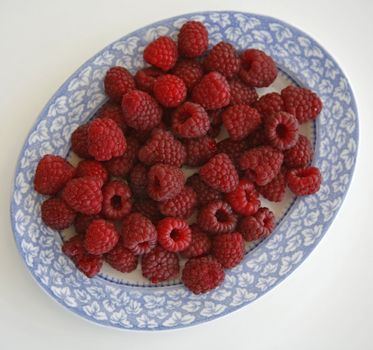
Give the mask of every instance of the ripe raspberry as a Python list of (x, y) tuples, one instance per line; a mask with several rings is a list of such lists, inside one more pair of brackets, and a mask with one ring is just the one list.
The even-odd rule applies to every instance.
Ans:
[(195, 103), (189, 102), (184, 102), (172, 115), (172, 128), (175, 133), (181, 137), (188, 138), (193, 138), (200, 137), (206, 135), (207, 131), (209, 130), (210, 124), (209, 118), (207, 113), (201, 105)]
[(109, 253), (105, 254), (104, 258), (107, 263), (115, 269), (123, 273), (127, 273), (131, 272), (136, 269), (138, 262), (138, 257), (133, 254), (130, 250), (124, 247), (120, 240), (117, 244)]
[(255, 189), (253, 183), (246, 179), (241, 179), (238, 186), (233, 192), (226, 194), (225, 198), (231, 206), (236, 213), (245, 216), (253, 215), (258, 210), (260, 206), (260, 202), (258, 196), (258, 194)]
[(175, 139), (171, 133), (167, 131), (159, 129), (155, 129), (147, 142), (139, 151), (138, 156), (140, 161), (147, 165), (152, 165), (156, 163), (160, 163), (172, 165), (179, 167), (184, 163), (186, 155), (185, 149), (181, 142)]
[(158, 202), (155, 201), (149, 198), (144, 198), (140, 199), (137, 199), (134, 204), (134, 208), (133, 210), (134, 212), (138, 212), (143, 215), (147, 218), (152, 221), (153, 224), (157, 223), (161, 218), (162, 216), (158, 208)]
[(197, 222), (200, 228), (212, 234), (215, 234), (234, 231), (237, 223), (237, 218), (229, 204), (225, 202), (220, 200), (221, 201), (212, 201), (210, 202), (200, 209), (197, 220)]
[(170, 74), (166, 74), (158, 78), (154, 84), (153, 90), (155, 97), (160, 104), (166, 107), (171, 108), (176, 107), (182, 103), (185, 99), (187, 90), (183, 80), (175, 75)]
[(123, 220), (122, 225), (122, 232), (123, 246), (129, 249), (133, 253), (137, 255), (145, 254), (149, 252), (155, 247), (157, 239), (157, 232), (155, 227), (149, 219), (139, 213), (131, 213)]
[(72, 237), (63, 243), (62, 248), (62, 252), (67, 256), (71, 258), (76, 256), (78, 255), (82, 255), (86, 252), (85, 251), (83, 243), (84, 236), (79, 234)]
[(62, 197), (65, 202), (73, 209), (78, 212), (88, 215), (98, 214), (101, 210), (102, 206), (102, 201), (103, 199), (101, 189), (101, 181), (91, 177), (82, 177), (78, 178), (75, 178), (69, 181), (66, 185), (62, 193)]
[(265, 134), (263, 126), (261, 126), (249, 135), (246, 140), (246, 144), (247, 148), (252, 148), (265, 145), (268, 145), (268, 141)]
[(230, 101), (230, 90), (229, 85), (227, 81), (224, 76), (217, 72), (211, 72), (202, 77), (202, 78), (196, 85), (193, 89), (192, 94), (192, 100), (197, 103), (203, 106), (205, 109), (210, 110), (218, 109), (224, 107), (228, 105)]
[(186, 249), (180, 252), (184, 258), (194, 258), (203, 256), (207, 255), (210, 251), (211, 247), (211, 243), (210, 239), (207, 234), (203, 231), (195, 224), (190, 226), (192, 237), (191, 242)]
[(204, 59), (203, 64), (206, 71), (214, 71), (219, 73), (223, 75), (228, 79), (232, 78), (240, 69), (240, 61), (236, 51), (234, 47), (230, 44), (222, 41), (215, 45), (209, 52), (206, 58)]
[(148, 63), (154, 66), (163, 70), (163, 71), (167, 71), (173, 68), (176, 62), (178, 54), (177, 49), (176, 43), (169, 37), (165, 36), (161, 36), (146, 46), (144, 53), (144, 60)]
[(84, 176), (94, 177), (100, 181), (101, 183), (101, 187), (108, 179), (108, 173), (104, 166), (99, 162), (94, 160), (83, 160), (78, 163), (77, 169), (76, 167), (75, 177), (86, 177)]
[(221, 200), (222, 198), (222, 194), (218, 191), (215, 190), (209, 186), (202, 180), (198, 174), (193, 174), (195, 175), (190, 176), (187, 181), (187, 185), (191, 186), (197, 195), (197, 199), (198, 203), (201, 207), (205, 205), (211, 201), (217, 200)]
[(203, 165), (205, 163), (214, 156), (217, 152), (217, 145), (216, 140), (208, 136), (202, 136), (204, 137), (193, 139), (189, 139), (184, 142), (186, 153), (187, 154), (185, 164), (192, 167), (199, 166)]
[(157, 226), (158, 242), (162, 247), (168, 251), (173, 252), (178, 252), (183, 250), (187, 248), (191, 241), (191, 231), (188, 224), (184, 220), (177, 218), (167, 217), (158, 222)]
[(276, 202), (281, 202), (283, 199), (285, 195), (286, 186), (286, 182), (285, 175), (281, 171), (272, 181), (267, 184), (263, 186), (258, 186), (256, 187), (258, 192), (265, 198), (271, 201)]
[(71, 138), (71, 143), (72, 151), (78, 155), (79, 157), (87, 159), (92, 157), (90, 155), (88, 152), (88, 129), (89, 125), (88, 123), (80, 126), (72, 133)]
[(206, 28), (203, 23), (195, 21), (187, 21), (181, 28), (178, 35), (178, 48), (179, 52), (182, 56), (189, 57), (195, 57), (200, 56), (207, 50), (208, 46), (208, 32)]
[(267, 138), (270, 144), (280, 150), (285, 150), (290, 148), (294, 146), (298, 139), (298, 133), (299, 125), (297, 119), (291, 114), (284, 112), (278, 112), (275, 114), (273, 114), (265, 119), (264, 124), (264, 129)]
[(294, 86), (289, 86), (281, 91), (281, 95), (284, 102), (284, 107), (285, 111), (294, 115), (298, 119), (299, 123), (304, 123), (308, 121), (313, 120), (319, 115), (322, 109), (322, 102), (318, 96), (312, 91), (307, 89)]
[(163, 74), (164, 73), (156, 68), (150, 67), (149, 68), (145, 68), (137, 71), (137, 72), (134, 78), (138, 89), (146, 92), (150, 94), (154, 93), (153, 92), (153, 86), (158, 77), (162, 76)]
[(110, 101), (106, 103), (98, 110), (97, 114), (96, 112), (96, 117), (106, 119), (104, 118), (112, 119), (119, 126), (121, 130), (122, 130), (124, 134), (127, 128), (127, 127), (124, 121), (122, 109), (120, 105), (121, 104), (114, 103)]
[(245, 253), (245, 249), (244, 240), (242, 236), (239, 232), (234, 232), (232, 233), (225, 233), (214, 237), (212, 244), (212, 254), (221, 265), (225, 268), (232, 268), (239, 264), (243, 258)]
[(245, 174), (247, 178), (258, 185), (262, 186), (267, 184), (279, 173), (283, 160), (283, 154), (279, 151), (269, 146), (260, 146), (255, 148), (250, 149), (243, 154), (240, 159), (240, 166), (242, 170), (246, 171)]
[(120, 102), (123, 96), (127, 93), (135, 88), (135, 83), (133, 78), (129, 71), (123, 67), (116, 66), (109, 69), (106, 74), (104, 81), (105, 92), (107, 96), (117, 102)]
[(227, 193), (235, 190), (238, 185), (239, 180), (237, 172), (231, 160), (226, 153), (219, 153), (207, 162), (199, 171), (200, 176), (204, 182), (213, 188), (221, 192)]
[(239, 72), (239, 75), (242, 80), (249, 85), (255, 87), (267, 87), (276, 79), (277, 75), (277, 69), (275, 63), (272, 58), (264, 53), (264, 52), (257, 49), (247, 49), (240, 55), (241, 61), (241, 68)]
[(129, 178), (129, 182), (131, 190), (136, 196), (143, 197), (147, 194), (147, 174), (148, 170), (146, 166), (141, 163), (140, 163), (135, 166), (134, 167), (130, 173)]
[(138, 90), (134, 90), (124, 96), (122, 102), (122, 107), (125, 123), (126, 121), (127, 125), (137, 130), (143, 131), (147, 131), (152, 129), (160, 123), (162, 115), (162, 110), (155, 99), (147, 93), (143, 91)]
[(172, 69), (172, 74), (176, 75), (184, 81), (185, 85), (189, 91), (199, 82), (203, 75), (203, 71), (201, 63), (197, 61), (190, 59), (184, 59), (177, 62), (173, 70)]
[(75, 216), (74, 225), (75, 231), (79, 234), (80, 234), (84, 235), (88, 227), (93, 220), (99, 219), (101, 218), (100, 215), (87, 215), (79, 213)]
[(205, 293), (219, 286), (224, 280), (224, 271), (221, 265), (215, 258), (209, 256), (207, 257), (194, 258), (187, 261), (183, 270), (182, 275), (182, 281), (186, 287), (190, 290), (195, 294), (200, 294)]
[(228, 82), (229, 84), (231, 97), (230, 100), (230, 105), (239, 105), (243, 104), (250, 105), (254, 104), (257, 100), (258, 99), (258, 95), (255, 89), (255, 88), (245, 85), (240, 79), (236, 78), (234, 78)]
[(114, 248), (117, 243), (119, 239), (119, 235), (114, 225), (114, 224), (102, 219), (95, 220), (89, 225), (84, 238), (84, 246), (87, 252), (94, 255), (100, 255), (108, 252)]
[(147, 188), (149, 196), (153, 199), (157, 201), (164, 201), (172, 198), (179, 194), (183, 187), (185, 182), (184, 173), (178, 168), (170, 165), (162, 164), (156, 164), (149, 169), (148, 176), (148, 184)]
[(322, 180), (320, 170), (316, 167), (306, 167), (304, 168), (298, 168), (290, 170), (287, 174), (287, 182), (290, 189), (293, 193), (299, 196), (309, 195), (315, 193), (319, 190), (320, 186)]
[(308, 138), (302, 135), (299, 135), (298, 141), (293, 147), (289, 149), (284, 152), (284, 164), (289, 168), (293, 168), (304, 167), (308, 165), (312, 159), (313, 155), (313, 149), (311, 144)]
[(243, 236), (246, 241), (253, 241), (265, 238), (269, 236), (272, 231), (274, 227), (274, 222), (275, 218), (273, 213), (267, 208), (262, 207), (264, 208), (260, 208), (254, 216), (249, 216), (242, 219), (238, 226), (238, 230)]
[(102, 190), (103, 197), (102, 208), (102, 213), (105, 218), (112, 220), (122, 220), (125, 216), (131, 212), (132, 204), (132, 200), (131, 193), (130, 189), (127, 184), (120, 180), (112, 180), (105, 185)]
[(87, 254), (80, 255), (73, 258), (73, 260), (77, 268), (89, 278), (91, 278), (95, 276), (100, 270), (102, 266), (103, 262), (101, 256), (93, 255), (89, 254), (85, 253)]
[(118, 126), (113, 120), (106, 118), (104, 119), (96, 119), (92, 121), (89, 125), (88, 130), (88, 150), (89, 154), (99, 161), (103, 161), (111, 159), (113, 157), (118, 157), (122, 155), (125, 151), (127, 147), (126, 140), (121, 129)]
[(222, 114), (223, 123), (228, 132), (229, 135), (232, 140), (237, 141), (241, 140), (245, 138), (252, 132), (260, 126), (261, 122), (261, 117), (257, 110), (247, 105), (233, 105), (235, 106), (228, 107)]
[(34, 183), (34, 187), (36, 192), (46, 195), (51, 195), (56, 193), (63, 188), (66, 183), (73, 177), (75, 170), (73, 166), (63, 158), (59, 156), (49, 155), (44, 155), (38, 164), (35, 172)]
[(67, 228), (73, 223), (75, 216), (75, 212), (66, 205), (64, 201), (59, 198), (50, 198), (42, 203), (41, 208), (41, 217), (44, 224), (55, 230), (62, 230)]
[(238, 141), (234, 141), (228, 138), (221, 141), (217, 144), (218, 150), (219, 153), (223, 153), (227, 154), (237, 169), (239, 168), (239, 161), (242, 154), (247, 150), (247, 146), (245, 140)]
[(268, 117), (273, 114), (282, 111), (284, 111), (284, 103), (282, 98), (281, 95), (275, 92), (272, 92), (261, 96), (254, 106), (264, 117)]

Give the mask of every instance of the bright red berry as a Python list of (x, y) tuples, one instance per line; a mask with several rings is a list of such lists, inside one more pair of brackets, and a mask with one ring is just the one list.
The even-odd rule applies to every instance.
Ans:
[(284, 164), (289, 168), (293, 168), (304, 167), (308, 165), (312, 159), (313, 155), (313, 149), (311, 144), (308, 138), (302, 135), (299, 135), (298, 141), (293, 147), (289, 149), (284, 152)]
[(232, 268), (239, 264), (243, 258), (245, 253), (245, 249), (244, 240), (241, 234), (237, 232), (231, 233), (225, 233), (218, 235), (213, 239), (212, 244), (212, 254), (221, 265), (225, 268)]
[(176, 107), (182, 103), (185, 99), (187, 90), (183, 80), (175, 75), (169, 74), (165, 74), (157, 79), (153, 86), (153, 90), (155, 97), (160, 104), (168, 108), (172, 108)]
[(222, 199), (222, 194), (218, 191), (214, 189), (209, 186), (202, 180), (198, 174), (194, 174), (187, 179), (187, 185), (191, 186), (197, 195), (197, 197), (198, 205), (203, 206), (209, 202), (211, 201), (218, 200)]
[(94, 255), (100, 255), (108, 252), (114, 248), (117, 243), (119, 239), (119, 235), (114, 225), (114, 224), (102, 219), (98, 219), (93, 221), (88, 227), (85, 235), (84, 242), (84, 246), (87, 252)]
[(103, 198), (102, 207), (102, 213), (105, 218), (112, 220), (119, 220), (123, 219), (126, 215), (130, 213), (132, 206), (132, 198), (130, 189), (127, 184), (120, 180), (112, 180), (105, 185), (102, 189)]
[(203, 165), (205, 163), (214, 156), (217, 152), (217, 144), (214, 138), (207, 136), (203, 136), (203, 137), (192, 139), (185, 140), (184, 145), (185, 145), (186, 153), (187, 154), (185, 164), (192, 167), (199, 166)]
[(188, 224), (182, 219), (178, 218), (166, 217), (158, 222), (157, 227), (158, 241), (161, 246), (168, 251), (173, 252), (178, 252), (183, 250), (187, 248), (191, 241), (191, 231)]
[(105, 93), (109, 97), (115, 101), (120, 102), (123, 96), (124, 95), (135, 88), (135, 83), (133, 78), (129, 71), (123, 67), (116, 66), (109, 69), (106, 74), (104, 81)]
[(295, 194), (299, 196), (309, 195), (315, 193), (319, 190), (321, 183), (322, 178), (319, 168), (310, 166), (305, 168), (298, 168), (290, 170), (287, 174), (287, 182), (290, 190)]
[(45, 225), (46, 225), (53, 229), (58, 230), (62, 230), (67, 228), (72, 225), (76, 214), (72, 209), (68, 207), (64, 201), (59, 198), (50, 198), (42, 203), (41, 208), (41, 217)]
[(86, 252), (85, 251), (83, 243), (84, 236), (79, 234), (70, 238), (62, 244), (62, 252), (67, 256), (71, 258), (76, 256), (78, 255), (82, 255)]
[(283, 199), (285, 195), (286, 185), (286, 179), (284, 173), (280, 171), (280, 172), (272, 181), (267, 184), (263, 186), (258, 186), (256, 187), (258, 192), (265, 198), (271, 201), (276, 202), (281, 202)]
[(100, 108), (96, 114), (96, 118), (106, 118), (111, 119), (120, 127), (123, 132), (124, 134), (127, 128), (127, 127), (124, 121), (122, 109), (120, 104), (116, 103), (111, 102), (113, 101), (108, 101)]
[(100, 270), (102, 266), (103, 262), (101, 256), (89, 254), (85, 253), (86, 254), (78, 255), (72, 258), (77, 268), (89, 278), (91, 278), (95, 276)]
[(73, 152), (77, 154), (79, 157), (87, 159), (92, 157), (91, 156), (88, 152), (88, 131), (89, 123), (81, 125), (72, 133), (71, 138), (71, 145)]
[(264, 117), (268, 117), (273, 114), (282, 111), (284, 111), (284, 103), (282, 98), (281, 95), (275, 92), (272, 92), (261, 96), (254, 106)]
[(243, 83), (240, 79), (236, 78), (234, 78), (228, 82), (229, 84), (231, 97), (230, 98), (230, 105), (239, 105), (243, 104), (250, 105), (254, 104), (257, 100), (258, 99), (258, 95), (255, 89), (256, 88), (254, 88)]
[(250, 216), (243, 218), (240, 222), (238, 227), (238, 231), (242, 234), (245, 240), (250, 242), (268, 237), (274, 228), (275, 220), (274, 214), (267, 208), (260, 208), (254, 216)]
[(200, 56), (207, 50), (208, 46), (208, 33), (206, 28), (203, 23), (196, 21), (187, 21), (181, 28), (178, 35), (178, 49), (181, 55), (187, 57), (195, 57)]
[(163, 71), (167, 71), (173, 68), (176, 62), (178, 55), (176, 43), (169, 37), (165, 36), (161, 36), (146, 46), (144, 53), (144, 60), (148, 63), (154, 66), (163, 70)]
[(148, 170), (146, 166), (141, 163), (137, 164), (137, 166), (136, 164), (130, 173), (129, 178), (129, 182), (131, 190), (136, 196), (143, 197), (147, 194), (147, 185), (148, 181), (147, 178), (147, 174)]
[(185, 85), (189, 91), (199, 82), (203, 75), (203, 71), (201, 63), (195, 60), (189, 59), (185, 59), (183, 60), (179, 60), (172, 71), (172, 73), (180, 78), (184, 81)]
[(120, 240), (115, 247), (109, 252), (104, 256), (105, 261), (111, 266), (115, 269), (123, 273), (127, 273), (131, 272), (136, 269), (138, 262), (138, 257), (135, 255), (128, 249), (124, 247)]
[(108, 179), (108, 173), (104, 166), (100, 162), (93, 160), (83, 160), (78, 163), (77, 169), (76, 167), (75, 177), (83, 177), (87, 176), (94, 177), (101, 181), (101, 185), (103, 185)]
[(140, 70), (138, 70), (134, 78), (138, 89), (144, 91), (148, 93), (153, 93), (153, 88), (154, 84), (158, 77), (162, 76), (164, 73), (160, 70), (156, 68), (152, 67), (148, 67), (150, 68), (144, 68)]
[(195, 224), (190, 226), (192, 237), (191, 242), (186, 249), (180, 252), (183, 257), (188, 258), (193, 258), (207, 255), (210, 251), (211, 247), (211, 241), (208, 235), (203, 231)]

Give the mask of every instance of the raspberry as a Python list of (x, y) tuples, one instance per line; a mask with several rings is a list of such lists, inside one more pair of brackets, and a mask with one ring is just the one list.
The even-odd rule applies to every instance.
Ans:
[(187, 89), (182, 79), (174, 75), (170, 74), (166, 74), (158, 78), (154, 84), (153, 90), (155, 97), (160, 104), (166, 107), (171, 108), (176, 107), (182, 103), (186, 96)]
[(249, 135), (246, 140), (246, 144), (247, 148), (252, 148), (260, 146), (267, 145), (268, 143), (264, 130), (265, 129), (261, 126)]
[(122, 155), (125, 151), (127, 147), (126, 140), (121, 129), (118, 126), (112, 119), (104, 118), (106, 119), (96, 119), (92, 121), (89, 125), (88, 130), (88, 150), (89, 154), (99, 161), (103, 161), (111, 159), (113, 157), (118, 157)]
[(184, 220), (177, 218), (167, 217), (158, 222), (157, 226), (158, 240), (159, 244), (166, 250), (172, 252), (176, 252), (184, 250), (188, 247), (191, 241), (191, 231), (188, 224)]
[(134, 208), (133, 211), (141, 213), (143, 215), (154, 223), (156, 223), (160, 220), (162, 216), (158, 208), (158, 202), (148, 198), (144, 198), (140, 199), (137, 199), (134, 204)]
[(107, 263), (115, 269), (123, 273), (127, 273), (131, 272), (136, 269), (138, 262), (138, 258), (128, 249), (124, 247), (120, 240), (117, 244), (109, 253), (105, 254), (104, 258)]
[(293, 147), (289, 149), (284, 152), (284, 164), (289, 168), (293, 168), (304, 167), (308, 165), (312, 159), (313, 155), (313, 149), (311, 144), (308, 138), (302, 135), (299, 135), (298, 141)]
[(224, 271), (221, 265), (215, 258), (209, 256), (207, 257), (194, 258), (187, 261), (183, 270), (182, 275), (182, 281), (186, 287), (190, 290), (195, 294), (200, 294), (205, 293), (219, 286), (224, 280)]
[(101, 218), (100, 215), (87, 215), (79, 213), (75, 216), (74, 225), (75, 231), (79, 234), (80, 234), (84, 235), (88, 227), (92, 221), (97, 219)]
[(138, 156), (141, 162), (145, 163), (147, 165), (152, 165), (156, 163), (160, 163), (172, 165), (179, 167), (184, 163), (186, 155), (185, 149), (181, 142), (175, 139), (172, 134), (167, 131), (159, 129), (155, 129), (152, 133), (146, 144), (139, 150)]
[(211, 243), (210, 239), (206, 233), (197, 227), (196, 223), (190, 226), (192, 237), (191, 242), (185, 250), (181, 251), (181, 255), (186, 258), (194, 258), (207, 255), (210, 251), (211, 247)]
[(235, 49), (231, 44), (222, 41), (215, 45), (209, 52), (206, 58), (204, 59), (203, 64), (206, 71), (215, 71), (223, 75), (228, 79), (233, 77), (240, 69), (240, 61)]
[(187, 181), (187, 185), (191, 186), (197, 195), (198, 204), (202, 206), (206, 204), (211, 201), (218, 200), (222, 199), (222, 196), (220, 192), (215, 190), (209, 186), (202, 180), (198, 174), (195, 174), (190, 177), (189, 177)]
[(138, 89), (146, 92), (151, 94), (153, 91), (153, 86), (158, 77), (162, 76), (163, 72), (155, 68), (151, 67), (149, 68), (145, 68), (138, 71), (137, 72), (134, 78)]
[(286, 185), (286, 180), (284, 175), (281, 171), (272, 181), (267, 184), (263, 186), (258, 186), (256, 187), (258, 192), (265, 198), (271, 201), (276, 202), (281, 202), (283, 199), (285, 195)]
[(71, 209), (59, 198), (50, 198), (43, 202), (41, 206), (41, 217), (45, 225), (46, 225), (53, 229), (58, 230), (62, 230), (67, 228), (73, 223), (75, 216), (75, 212)]
[(270, 144), (280, 150), (285, 150), (290, 148), (294, 146), (298, 139), (298, 133), (299, 125), (297, 119), (292, 115), (288, 113), (284, 112), (278, 112), (275, 114), (273, 114), (265, 119), (264, 124), (264, 130), (267, 138)]
[(242, 154), (247, 150), (247, 146), (245, 140), (238, 141), (234, 141), (228, 138), (221, 141), (217, 144), (218, 150), (219, 153), (223, 153), (227, 154), (237, 169), (238, 169), (239, 165), (239, 161)]
[(63, 158), (59, 156), (49, 155), (45, 155), (39, 162), (36, 169), (34, 180), (34, 187), (36, 192), (46, 195), (51, 195), (56, 193), (62, 189), (69, 180), (73, 177), (75, 170), (73, 166)]
[(79, 234), (72, 237), (68, 240), (63, 243), (62, 248), (62, 252), (67, 256), (71, 258), (75, 256), (84, 254), (85, 250), (83, 244), (83, 240), (84, 236)]
[(105, 92), (107, 96), (117, 102), (120, 102), (123, 96), (127, 93), (135, 88), (135, 83), (133, 78), (129, 71), (123, 67), (116, 66), (109, 69), (106, 74), (104, 81)]
[(80, 126), (72, 133), (71, 138), (71, 143), (72, 151), (78, 155), (79, 157), (87, 159), (92, 157), (90, 155), (88, 152), (88, 130), (89, 124), (84, 124)]
[(298, 119), (299, 123), (304, 123), (308, 121), (313, 120), (319, 115), (322, 109), (322, 102), (318, 96), (312, 91), (307, 89), (294, 86), (289, 86), (281, 91), (281, 95), (284, 102), (284, 107), (285, 111), (294, 115)]
[(66, 185), (62, 193), (62, 197), (65, 202), (74, 210), (83, 214), (90, 215), (97, 214), (101, 211), (103, 199), (101, 189), (101, 181), (96, 178), (88, 177), (81, 177), (70, 180)]
[(238, 185), (239, 180), (237, 172), (231, 160), (226, 153), (219, 153), (207, 162), (199, 171), (200, 176), (204, 182), (213, 188), (221, 192), (227, 193), (235, 190)]
[(164, 201), (172, 198), (176, 196), (182, 189), (184, 185), (185, 181), (184, 175), (182, 171), (178, 168), (170, 165), (162, 164), (156, 164), (149, 169), (148, 176), (148, 184), (147, 188), (149, 196), (153, 199), (157, 201)]
[(145, 254), (149, 252), (155, 247), (157, 239), (157, 232), (155, 227), (149, 219), (139, 213), (130, 213), (123, 221), (122, 226), (122, 230), (123, 246), (129, 249), (133, 253), (137, 255)]
[(186, 102), (178, 108), (172, 115), (172, 128), (175, 133), (181, 137), (188, 138), (193, 138), (200, 137), (206, 135), (207, 131), (209, 130), (210, 124), (209, 118), (207, 113), (201, 105), (194, 103), (190, 102)]
[(123, 219), (126, 215), (130, 213), (132, 207), (132, 203), (131, 192), (127, 184), (120, 180), (112, 180), (105, 185), (102, 190), (103, 197), (102, 208), (102, 213), (105, 218), (112, 220), (119, 220)]
[(203, 165), (205, 163), (214, 156), (217, 152), (217, 145), (216, 140), (208, 136), (202, 136), (204, 137), (193, 139), (189, 139), (184, 142), (186, 153), (187, 154), (185, 164), (192, 167), (199, 166)]
[(269, 146), (261, 146), (254, 148), (250, 149), (243, 154), (240, 159), (240, 165), (241, 169), (245, 171), (246, 177), (258, 185), (262, 186), (267, 184), (279, 173), (283, 160), (283, 154), (279, 151)]
[(87, 254), (79, 255), (73, 258), (73, 260), (77, 268), (88, 277), (91, 278), (95, 276), (100, 270), (102, 266), (103, 262), (101, 257), (100, 256), (88, 254), (86, 253)]
[(306, 167), (304, 168), (298, 168), (290, 170), (287, 174), (287, 182), (290, 189), (295, 195), (300, 196), (309, 195), (315, 193), (319, 190), (320, 186), (322, 180), (320, 170), (316, 167)]
[(239, 264), (243, 258), (245, 253), (245, 249), (244, 240), (241, 234), (237, 232), (231, 233), (225, 233), (214, 237), (212, 244), (212, 254), (221, 265), (225, 268), (232, 268)]
[(284, 103), (282, 98), (281, 95), (275, 92), (272, 92), (261, 96), (254, 106), (264, 117), (268, 117), (273, 114), (282, 111), (284, 111)]
[(127, 128), (127, 127), (124, 121), (122, 110), (120, 104), (114, 103), (110, 101), (106, 103), (98, 110), (97, 114), (96, 112), (96, 117), (105, 119), (106, 118), (111, 119), (120, 127), (124, 134)]
[(119, 235), (114, 225), (114, 224), (102, 219), (98, 219), (93, 221), (88, 227), (85, 235), (84, 242), (84, 246), (87, 252), (94, 255), (100, 255), (108, 252), (114, 248), (117, 243), (119, 239)]
[(230, 138), (234, 141), (238, 141), (243, 139), (260, 126), (261, 120), (260, 114), (257, 111), (257, 110), (247, 105), (233, 105), (235, 106), (228, 107), (222, 114), (223, 123), (228, 132)]
[(77, 168), (76, 167), (75, 177), (83, 177), (85, 176), (94, 177), (100, 181), (101, 183), (101, 187), (108, 179), (108, 173), (104, 166), (99, 162), (94, 160), (84, 160), (79, 162)]
[(177, 62), (173, 70), (172, 69), (172, 74), (176, 75), (184, 81), (185, 85), (189, 91), (199, 82), (203, 75), (203, 70), (201, 64), (197, 61), (190, 59), (184, 59)]
[(177, 254), (172, 252), (167, 251), (160, 246), (156, 246), (153, 250), (143, 256), (141, 261), (142, 273), (144, 277), (148, 279), (153, 283), (158, 283), (174, 278), (178, 275), (180, 267), (179, 266), (179, 260)]
[(210, 110), (218, 109), (224, 107), (228, 105), (230, 101), (230, 92), (229, 85), (227, 81), (224, 76), (217, 72), (211, 72), (202, 77), (202, 78), (196, 85), (193, 89), (192, 94), (192, 100), (197, 103), (203, 106), (205, 109)]
[(173, 217), (177, 217), (186, 219), (190, 217), (193, 213), (197, 203), (197, 195), (193, 189), (189, 186), (185, 186), (180, 192), (179, 194), (172, 198), (163, 202), (159, 203), (159, 209), (161, 213), (165, 216)]
[(239, 105), (243, 104), (252, 105), (258, 99), (258, 95), (255, 89), (255, 88), (245, 85), (240, 79), (236, 78), (229, 81), (230, 92), (231, 96), (230, 101), (230, 105)]
[(167, 71), (173, 68), (176, 62), (178, 54), (177, 49), (176, 43), (169, 37), (165, 36), (161, 36), (152, 42), (145, 48), (143, 56), (145, 61), (150, 64), (165, 71)]
[(147, 193), (147, 173), (148, 171), (146, 166), (141, 163), (138, 163), (132, 170), (129, 176), (129, 182), (131, 190), (135, 195), (142, 197), (146, 195)]
[(137, 130), (144, 131), (151, 130), (161, 122), (162, 110), (154, 98), (147, 93), (143, 91), (138, 90), (134, 90), (124, 96), (122, 102), (122, 107), (125, 123), (126, 121), (127, 125)]
[(253, 241), (265, 238), (269, 236), (272, 231), (274, 227), (274, 222), (275, 218), (273, 213), (267, 208), (262, 207), (264, 208), (260, 208), (254, 216), (249, 216), (242, 219), (238, 226), (238, 230), (243, 236), (246, 241)]
[(236, 213), (245, 216), (253, 215), (260, 207), (260, 202), (258, 198), (258, 194), (255, 189), (253, 183), (246, 179), (241, 179), (238, 186), (233, 192), (226, 194), (225, 198), (230, 205)]
[(199, 227), (208, 232), (212, 234), (215, 234), (234, 231), (237, 223), (237, 216), (233, 213), (232, 209), (229, 204), (225, 202), (220, 200), (221, 201), (212, 201), (210, 202), (200, 209), (199, 214), (197, 220)]
[(206, 28), (203, 23), (195, 21), (187, 21), (181, 28), (178, 35), (178, 48), (179, 52), (182, 56), (189, 57), (196, 57), (201, 55), (207, 50), (208, 46), (208, 32)]
[(257, 49), (247, 49), (240, 55), (241, 61), (241, 68), (239, 72), (239, 75), (242, 80), (249, 85), (255, 87), (267, 87), (276, 79), (277, 75), (277, 69), (275, 63), (272, 58), (264, 53), (264, 52)]

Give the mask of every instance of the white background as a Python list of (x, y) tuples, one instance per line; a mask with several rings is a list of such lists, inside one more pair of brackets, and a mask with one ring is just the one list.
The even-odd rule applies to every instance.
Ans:
[[(188, 0), (59, 1), (16, 1), (0, 0), (0, 270), (0, 349), (95, 349), (99, 348), (152, 349), (223, 349), (227, 348), (268, 349), (373, 349), (373, 227), (372, 213), (373, 185), (373, 93), (372, 89), (373, 45), (373, 2), (366, 0), (335, 0), (289, 1)], [(350, 190), (336, 219), (320, 244), (310, 256), (289, 278), (256, 302), (232, 314), (212, 322), (187, 329), (157, 333), (126, 332), (96, 326), (65, 310), (46, 295), (32, 279), (15, 248), (9, 221), (9, 201), (16, 160), (27, 133), (44, 105), (60, 85), (85, 61), (103, 47), (127, 33), (152, 22), (182, 13), (213, 9), (228, 10), (239, 10), (274, 16), (300, 28), (320, 42), (336, 59), (349, 78), (356, 96), (360, 115), (360, 141), (358, 162)]]

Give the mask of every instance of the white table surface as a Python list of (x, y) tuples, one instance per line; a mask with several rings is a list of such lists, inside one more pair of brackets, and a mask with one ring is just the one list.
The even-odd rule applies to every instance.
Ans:
[[(373, 61), (372, 26), (373, 2), (366, 0), (336, 0), (288, 1), (200, 0), (72, 1), (22, 1), (0, 0), (0, 7), (0, 179), (0, 286), (0, 349), (95, 349), (99, 348), (154, 349), (235, 349), (242, 347), (249, 349), (373, 349), (373, 343), (373, 227), (372, 211), (373, 187), (373, 110), (372, 73)], [(104, 46), (127, 33), (151, 22), (182, 13), (215, 9), (233, 9), (269, 15), (286, 21), (300, 28), (318, 40), (336, 59), (349, 78), (356, 96), (360, 115), (360, 135), (359, 158), (350, 190), (336, 219), (320, 244), (305, 262), (285, 281), (254, 303), (226, 317), (192, 328), (160, 333), (145, 333), (122, 331), (100, 327), (90, 323), (67, 311), (46, 295), (34, 281), (20, 258), (13, 241), (9, 217), (9, 200), (16, 160), (27, 133), (47, 100), (72, 72)]]

